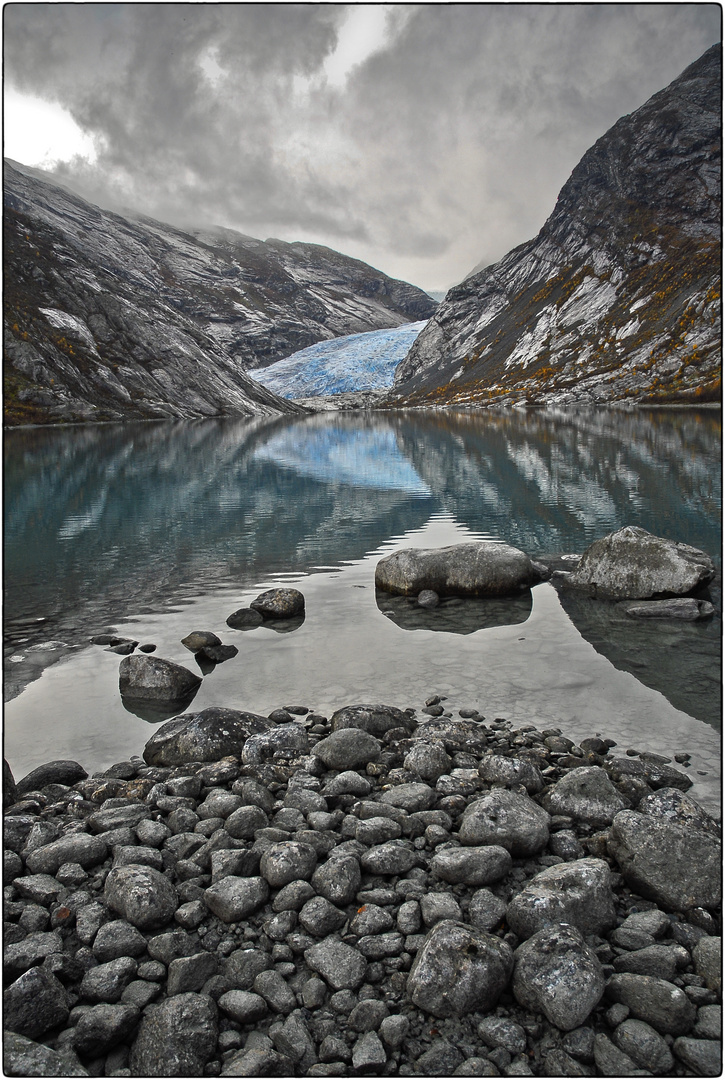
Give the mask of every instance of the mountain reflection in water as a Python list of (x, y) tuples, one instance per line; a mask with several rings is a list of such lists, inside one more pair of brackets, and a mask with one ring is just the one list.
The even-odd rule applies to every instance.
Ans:
[[(54, 658), (69, 673), (91, 636), (128, 619), (139, 624), (133, 635), (143, 637), (144, 619), (164, 615), (186, 633), (185, 608), (225, 589), (231, 597), (221, 620), (242, 603), (242, 593), (272, 579), (279, 585), (292, 576), (305, 591), (304, 576), (344, 568), (385, 546), (386, 552), (436, 519), (454, 522), (471, 538), (510, 543), (534, 556), (580, 551), (601, 535), (630, 523), (720, 556), (720, 414), (712, 411), (515, 411), (344, 413), (249, 421), (234, 419), (12, 430), (5, 434), (5, 552), (6, 698), (16, 697)], [(672, 633), (660, 626), (612, 628), (620, 647), (610, 648), (608, 629), (596, 632), (574, 602), (563, 601), (564, 610), (592, 643), (623, 669), (633, 633), (648, 640), (629, 670), (673, 699), (672, 680), (688, 685), (690, 660), (671, 647)], [(720, 614), (711, 623), (682, 628), (714, 686), (676, 701), (683, 710), (716, 724)], [(469, 628), (445, 608), (414, 614), (424, 625), (475, 639), (487, 622)], [(249, 632), (244, 640), (285, 643), (292, 656), (308, 626), (288, 635)], [(28, 654), (30, 646), (53, 638), (81, 647), (74, 653)], [(330, 599), (329, 634), (346, 614)], [(369, 695), (375, 698), (386, 673), (377, 671)], [(369, 618), (382, 618), (371, 591)], [(399, 614), (399, 626), (410, 626), (410, 608)], [(515, 623), (528, 616), (519, 612), (505, 622)], [(234, 660), (219, 667), (233, 671)]]

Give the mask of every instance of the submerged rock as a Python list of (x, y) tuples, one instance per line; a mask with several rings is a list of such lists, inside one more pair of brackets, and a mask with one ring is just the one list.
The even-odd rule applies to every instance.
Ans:
[(563, 580), (566, 585), (584, 590), (594, 597), (613, 600), (634, 599), (661, 599), (684, 596), (710, 583), (715, 575), (715, 568), (711, 558), (704, 552), (693, 547), (656, 536), (636, 526), (627, 526), (594, 542), (583, 554), (575, 570)]
[(505, 544), (490, 542), (477, 542), (433, 549), (403, 549), (381, 559), (376, 566), (375, 583), (377, 588), (392, 593), (415, 596), (425, 591), (435, 592), (438, 596), (489, 597), (514, 595), (527, 589), (543, 580), (543, 570), (535, 566), (524, 552)]
[(712, 618), (715, 612), (715, 608), (710, 602), (689, 597), (682, 597), (660, 600), (642, 601), (636, 604), (629, 604), (624, 606), (627, 615), (633, 618), (646, 619), (673, 619), (685, 621), (697, 621)]

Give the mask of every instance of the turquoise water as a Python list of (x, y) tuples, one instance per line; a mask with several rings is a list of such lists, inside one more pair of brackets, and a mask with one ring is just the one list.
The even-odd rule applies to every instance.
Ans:
[[(212, 629), (241, 653), (206, 676), (193, 707), (218, 704), (263, 711), (295, 700), (323, 712), (358, 699), (419, 706), (430, 693), (445, 691), (451, 703), (537, 723), (543, 718), (582, 727), (582, 734), (618, 727), (624, 739), (687, 749), (701, 745), (709, 783), (713, 776), (719, 718), (719, 620), (677, 629), (623, 625), (610, 604), (590, 615), (564, 607), (551, 583), (533, 589), (531, 609), (495, 615), (448, 612), (437, 626), (392, 618), (374, 596), (374, 566), (380, 556), (400, 546), (433, 546), (475, 538), (508, 542), (534, 555), (579, 553), (597, 537), (629, 523), (704, 549), (720, 561), (720, 415), (714, 412), (512, 411), (503, 412), (330, 414), (262, 421), (220, 420), (13, 430), (5, 440), (5, 628), (6, 752), (17, 775), (51, 757), (74, 757), (95, 768), (142, 750), (150, 726), (124, 709), (117, 691), (118, 656), (88, 644), (89, 636), (111, 629), (158, 646), (157, 654), (195, 669), (195, 659), (178, 643), (191, 629)], [(231, 631), (225, 618), (264, 587), (292, 580), (307, 596), (307, 619), (294, 634)], [(51, 652), (31, 648), (50, 639), (67, 645)]]

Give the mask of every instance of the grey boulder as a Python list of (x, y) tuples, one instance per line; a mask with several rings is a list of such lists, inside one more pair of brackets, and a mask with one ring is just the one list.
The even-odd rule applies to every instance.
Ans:
[(459, 1016), (472, 1011), (486, 1012), (494, 1008), (501, 994), (508, 984), (513, 968), (513, 954), (508, 944), (499, 938), (458, 922), (445, 920), (436, 924), (429, 932), (411, 968), (407, 983), (407, 994), (414, 1004), (440, 1018)]
[(409, 714), (395, 707), (379, 704), (364, 704), (344, 707), (336, 711), (331, 718), (331, 727), (333, 732), (346, 728), (359, 728), (378, 738), (382, 737), (388, 730), (400, 727), (413, 731), (415, 724)]
[(287, 619), (301, 614), (305, 608), (305, 602), (303, 594), (298, 590), (291, 588), (279, 588), (264, 591), (250, 604), (250, 608), (262, 615), (263, 619)]
[(618, 973), (611, 976), (606, 984), (605, 992), (608, 1000), (628, 1006), (633, 1018), (645, 1021), (662, 1034), (669, 1033), (674, 1036), (687, 1035), (693, 1029), (697, 1011), (695, 1006), (680, 988), (668, 981), (654, 977), (628, 973)]
[(170, 921), (179, 905), (179, 898), (171, 882), (161, 873), (148, 866), (129, 865), (114, 868), (108, 873), (104, 888), (104, 895), (107, 906), (140, 930), (157, 929)]
[(84, 768), (76, 761), (63, 759), (64, 760), (54, 760), (38, 766), (15, 784), (15, 793), (18, 799), (31, 791), (38, 791), (50, 784), (61, 784), (70, 786), (86, 778), (88, 774)]
[(214, 1055), (218, 1036), (217, 1006), (209, 996), (189, 992), (169, 998), (144, 1014), (129, 1062), (132, 1075), (173, 1077), (180, 1076), (203, 1076), (205, 1066)]
[(368, 964), (365, 957), (356, 949), (329, 936), (323, 941), (306, 949), (303, 956), (309, 968), (318, 973), (336, 991), (346, 989), (355, 990), (363, 981)]
[(473, 886), (483, 886), (501, 879), (512, 869), (512, 857), (506, 849), (496, 844), (482, 847), (446, 848), (436, 853), (430, 861), (430, 871), (450, 884), (461, 883)]
[(576, 568), (565, 581), (567, 585), (582, 589), (593, 597), (616, 600), (631, 599), (661, 599), (684, 596), (710, 583), (715, 575), (715, 568), (711, 558), (701, 550), (656, 536), (636, 526), (626, 526), (594, 542), (583, 554)]
[(586, 858), (547, 868), (533, 877), (509, 904), (506, 915), (509, 926), (521, 938), (528, 938), (549, 925), (563, 923), (571, 924), (584, 934), (600, 934), (612, 928), (617, 923), (608, 864), (602, 859)]
[(519, 1003), (533, 1012), (542, 1012), (553, 1025), (568, 1032), (581, 1025), (601, 999), (604, 990), (605, 980), (598, 958), (575, 927), (564, 923), (541, 930), (516, 949), (513, 982), (513, 992)]
[(526, 795), (504, 789), (495, 789), (468, 805), (462, 817), (459, 828), (459, 839), (463, 844), (473, 846), (494, 844), (506, 848), (514, 858), (523, 858), (537, 853), (545, 847), (549, 838), (549, 814)]
[(703, 830), (631, 811), (622, 811), (614, 817), (607, 846), (610, 857), (615, 859), (627, 883), (641, 895), (668, 910), (684, 911), (691, 907), (715, 908), (721, 900), (721, 847), (715, 837)]
[(6, 1028), (3, 1033), (3, 1064), (5, 1076), (29, 1076), (86, 1077), (90, 1074), (82, 1067), (75, 1053), (67, 1046), (59, 1050), (54, 1050)]
[(543, 575), (524, 552), (505, 544), (485, 541), (456, 545), (435, 549), (403, 549), (381, 559), (376, 566), (375, 584), (378, 589), (395, 594), (417, 596), (422, 590), (432, 590), (440, 596), (491, 597), (514, 595), (527, 589), (543, 580)]
[(331, 769), (350, 770), (377, 760), (380, 756), (381, 748), (376, 738), (367, 732), (356, 727), (345, 727), (335, 731), (331, 735), (317, 743), (313, 748), (312, 753)]
[(596, 766), (572, 769), (547, 790), (541, 801), (541, 805), (551, 814), (570, 816), (591, 825), (602, 827), (611, 824), (616, 814), (629, 806), (614, 786), (604, 770)]
[(35, 849), (27, 856), (26, 867), (32, 873), (41, 873), (54, 875), (64, 863), (76, 863), (85, 869), (96, 865), (104, 861), (108, 851), (107, 846), (101, 838), (84, 833), (70, 833), (51, 843)]
[(221, 640), (215, 633), (208, 631), (194, 631), (181, 640), (181, 644), (191, 651), (196, 653), (209, 646), (217, 646), (221, 645)]
[(124, 657), (119, 666), (119, 690), (123, 697), (135, 700), (166, 702), (181, 701), (197, 690), (201, 682), (201, 678), (182, 666), (159, 657), (142, 654), (134, 654)]
[(251, 736), (268, 730), (274, 725), (266, 718), (256, 714), (223, 708), (211, 707), (196, 713), (191, 713), (176, 717), (161, 725), (145, 745), (143, 756), (147, 764), (161, 766), (182, 764), (191, 761), (203, 761), (216, 762), (227, 756), (239, 757), (245, 742)]
[(70, 1011), (70, 1002), (67, 991), (60, 981), (49, 971), (42, 967), (34, 967), (27, 971), (5, 989), (3, 996), (3, 1023), (5, 1028), (32, 1039), (36, 1039), (52, 1028), (65, 1023)]
[(541, 791), (544, 786), (543, 778), (539, 769), (534, 763), (515, 757), (508, 757), (497, 754), (486, 754), (482, 759), (478, 767), (479, 774), (485, 782), (508, 786), (523, 785), (528, 794), (535, 794)]
[(242, 877), (230, 875), (223, 878), (205, 890), (203, 899), (210, 911), (225, 923), (235, 922), (245, 918), (264, 904), (269, 896), (269, 887), (267, 881), (260, 876)]

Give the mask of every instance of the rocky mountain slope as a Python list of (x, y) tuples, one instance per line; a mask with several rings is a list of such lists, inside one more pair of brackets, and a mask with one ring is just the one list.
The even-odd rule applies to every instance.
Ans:
[(66, 189), (44, 181), (6, 162), (4, 237), (5, 285), (5, 385), (6, 423), (157, 418), (231, 414), (246, 415), (298, 410), (249, 378), (244, 370), (275, 361), (318, 340), (427, 318), (437, 306), (424, 292), (326, 248), (304, 243), (262, 242), (228, 230), (187, 233), (147, 218), (132, 219), (98, 209)]
[(254, 379), (283, 397), (294, 399), (384, 389), (392, 386), (396, 368), (407, 353), (426, 323), (422, 321), (387, 329), (352, 335), (316, 343), (254, 373)]
[(713, 46), (670, 85), (635, 112), (620, 119), (584, 156), (559, 194), (556, 207), (537, 237), (451, 290), (396, 372), (395, 399), (409, 404), (600, 403), (619, 401), (660, 403), (720, 400), (720, 310), (721, 46)]

